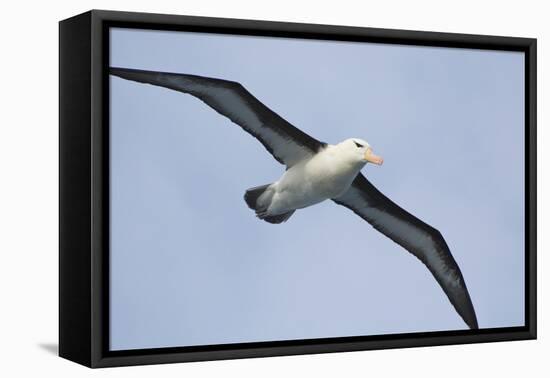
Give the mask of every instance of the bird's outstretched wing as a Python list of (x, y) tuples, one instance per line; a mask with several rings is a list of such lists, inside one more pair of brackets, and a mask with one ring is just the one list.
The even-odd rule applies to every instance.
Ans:
[(444, 239), (439, 231), (420, 220), (400, 207), (385, 196), (370, 183), (360, 172), (348, 191), (338, 198), (332, 199), (338, 204), (347, 207), (369, 223), (376, 229), (411, 253), (424, 263), (438, 282), (461, 317), (471, 329), (477, 329), (478, 325), (476, 315), (463, 276)]
[(192, 75), (139, 70), (114, 67), (110, 69), (110, 74), (125, 79), (167, 88), (189, 94), (201, 100), (216, 111), (228, 118), (260, 141), (263, 146), (272, 154), (277, 161), (290, 167), (299, 161), (316, 153), (326, 145), (320, 142), (292, 125), (258, 100), (240, 84), (236, 82)]

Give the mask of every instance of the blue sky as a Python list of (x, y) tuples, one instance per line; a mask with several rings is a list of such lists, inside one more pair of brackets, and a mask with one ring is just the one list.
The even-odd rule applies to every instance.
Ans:
[[(348, 210), (329, 201), (296, 212), (288, 222), (277, 226), (257, 220), (241, 198), (247, 188), (278, 180), (284, 169), (249, 135), (192, 96), (111, 77), (111, 350), (463, 329), (466, 327), (431, 274), (418, 260)], [(517, 326), (524, 324), (524, 216), (523, 53), (509, 52), (189, 33), (111, 29), (111, 66), (197, 74), (237, 81), (273, 110), (297, 127), (324, 142), (335, 143), (350, 137), (365, 138), (386, 161), (382, 167), (369, 165), (362, 171), (380, 190), (405, 209), (441, 231), (465, 277), (481, 328)]]

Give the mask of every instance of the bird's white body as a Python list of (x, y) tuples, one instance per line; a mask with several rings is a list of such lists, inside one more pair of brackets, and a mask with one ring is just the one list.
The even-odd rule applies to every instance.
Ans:
[[(368, 148), (368, 144), (362, 140), (363, 146), (359, 152), (353, 140), (348, 140), (336, 145), (327, 145), (323, 150), (291, 167), (284, 173), (280, 179), (269, 186), (262, 196), (258, 199), (258, 203), (267, 207), (266, 215), (277, 215), (316, 204), (325, 200), (338, 197), (347, 191), (355, 178), (366, 163), (363, 150)], [(269, 201), (269, 203), (262, 203), (262, 201)]]

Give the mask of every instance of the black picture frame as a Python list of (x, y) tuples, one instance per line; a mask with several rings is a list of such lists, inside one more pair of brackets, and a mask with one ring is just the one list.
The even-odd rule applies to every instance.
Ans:
[[(531, 339), (536, 338), (536, 59), (536, 39), (478, 35), (427, 32), (335, 26), (152, 14), (93, 10), (62, 21), (59, 25), (59, 149), (59, 213), (59, 356), (90, 367), (101, 367), (318, 353)], [(108, 69), (109, 48), (108, 29), (113, 26), (145, 29), (210, 32), (232, 34), (384, 43), (514, 51), (525, 53), (525, 279), (525, 326), (520, 327), (318, 339), (133, 350), (129, 351), (108, 351), (109, 331), (108, 313), (109, 279), (109, 194), (108, 185), (109, 159), (108, 138), (109, 90)]]

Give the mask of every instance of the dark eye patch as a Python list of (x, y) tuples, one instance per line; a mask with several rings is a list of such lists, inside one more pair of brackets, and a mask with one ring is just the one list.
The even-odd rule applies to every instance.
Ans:
[(365, 147), (364, 146), (354, 141), (355, 145), (359, 148)]

